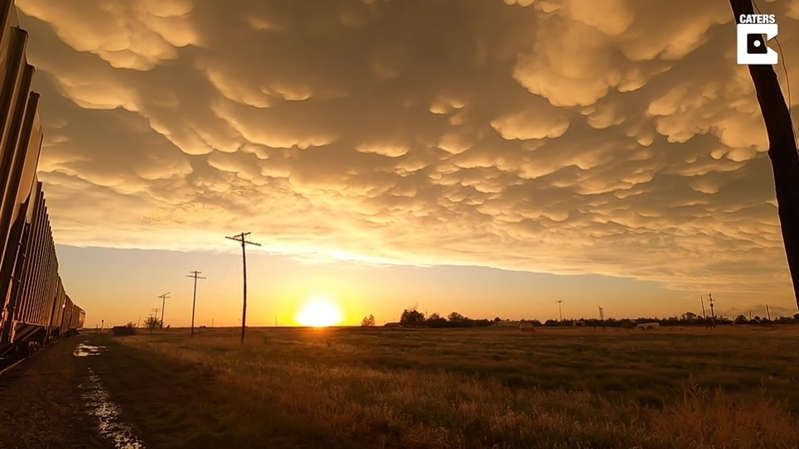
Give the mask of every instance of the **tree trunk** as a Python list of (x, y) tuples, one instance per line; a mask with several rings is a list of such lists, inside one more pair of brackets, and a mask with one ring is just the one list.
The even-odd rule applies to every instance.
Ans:
[[(796, 301), (799, 307), (799, 159), (790, 115), (775, 72), (770, 65), (748, 65), (749, 71), (752, 78), (766, 127), (770, 146), (768, 152), (772, 165), (778, 209), (784, 243)], [(736, 23), (741, 14), (753, 14), (752, 0), (730, 0)]]

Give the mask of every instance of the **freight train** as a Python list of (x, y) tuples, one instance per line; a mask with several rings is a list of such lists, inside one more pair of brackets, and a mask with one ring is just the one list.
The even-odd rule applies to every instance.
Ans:
[(26, 56), (27, 33), (20, 28), (13, 0), (0, 0), (0, 24), (3, 30), (0, 39), (0, 143), (0, 362), (65, 335), (75, 332), (83, 326), (86, 314), (66, 293), (58, 272), (58, 263), (44, 193), (36, 174), (43, 136), (37, 108), (39, 95), (30, 90), (35, 67), (28, 64)]

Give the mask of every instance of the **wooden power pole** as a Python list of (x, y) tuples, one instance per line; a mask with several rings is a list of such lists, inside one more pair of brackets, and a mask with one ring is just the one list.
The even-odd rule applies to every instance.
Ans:
[[(799, 159), (790, 112), (782, 93), (776, 73), (770, 65), (749, 65), (748, 70), (753, 81), (757, 97), (765, 124), (769, 141), (769, 155), (773, 171), (778, 211), (787, 259), (793, 286), (795, 299), (799, 308)], [(736, 23), (741, 15), (754, 14), (752, 0), (730, 0)]]
[(163, 294), (158, 296), (158, 297), (162, 299), (161, 317), (160, 326), (162, 329), (164, 326), (164, 318), (165, 300), (169, 297), (170, 293), (171, 292), (167, 292)]
[(709, 303), (711, 312), (712, 326), (713, 327), (715, 327), (715, 318), (716, 320), (714, 305), (715, 307), (715, 303), (711, 293), (709, 293)]
[(226, 236), (227, 239), (233, 240), (240, 242), (242, 250), (243, 272), (243, 300), (242, 321), (240, 343), (244, 343), (246, 323), (247, 295), (247, 281), (246, 258), (246, 245), (248, 244), (257, 246), (261, 246), (260, 244), (246, 240), (246, 236), (250, 234), (250, 232), (243, 232), (233, 236)]
[(206, 279), (206, 277), (198, 276), (201, 272), (196, 270), (191, 272), (186, 276), (194, 279), (193, 298), (192, 308), (191, 329), (190, 336), (193, 337), (194, 335), (194, 328), (195, 316), (196, 304), (197, 282), (198, 279)]
[(706, 309), (705, 309), (703, 297), (700, 294), (700, 300), (702, 311), (703, 320), (704, 318), (706, 321), (707, 316), (706, 313)]

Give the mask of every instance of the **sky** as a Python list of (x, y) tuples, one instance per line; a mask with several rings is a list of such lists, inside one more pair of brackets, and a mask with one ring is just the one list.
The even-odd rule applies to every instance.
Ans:
[[(38, 176), (43, 181), (67, 292), (87, 309), (88, 324), (134, 321), (158, 304), (157, 294), (174, 291), (165, 321), (185, 326), (190, 318), (190, 269), (203, 270), (201, 320), (234, 326), (240, 313), (240, 255), (224, 236), (247, 230), (263, 247), (249, 249), (251, 324), (291, 323), (296, 308), (314, 294), (339, 303), (349, 325), (374, 312), (378, 322), (395, 321), (406, 306), (444, 314), (455, 311), (474, 317), (555, 318), (558, 298), (568, 304), (568, 314), (591, 316), (602, 304), (608, 316), (675, 315), (699, 309), (698, 297), (712, 291), (723, 311), (760, 311), (765, 303), (787, 314), (795, 311), (777, 215), (765, 133), (748, 71), (735, 62), (735, 24), (727, 1), (543, 0), (348, 0), (319, 2), (174, 0), (52, 2), (47, 0), (17, 0), (22, 25), (31, 33), (28, 58), (37, 68), (33, 87), (42, 94), (40, 113), (46, 134)], [(758, 2), (763, 11), (776, 14), (788, 75), (778, 68), (780, 80), (797, 86), (791, 106), (799, 104), (799, 39), (799, 1)]]

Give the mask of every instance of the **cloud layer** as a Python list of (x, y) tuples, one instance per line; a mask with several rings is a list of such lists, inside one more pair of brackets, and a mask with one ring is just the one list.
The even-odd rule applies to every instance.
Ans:
[[(249, 0), (227, 8), (224, 2), (193, 0), (146, 1), (100, 0), (68, 6), (44, 0), (16, 0), (33, 39), (29, 56), (36, 67), (47, 140), (41, 163), (57, 239), (64, 244), (158, 248), (217, 248), (222, 234), (249, 229), (273, 252), (416, 264), (468, 264), (556, 273), (599, 273), (660, 281), (673, 288), (790, 297), (763, 125), (746, 69), (735, 64), (735, 27), (727, 2), (661, 1), (524, 0), (279, 2)], [(778, 16), (781, 43), (788, 57), (799, 50), (799, 2), (763, 5)], [(799, 87), (799, 67), (788, 74)]]

